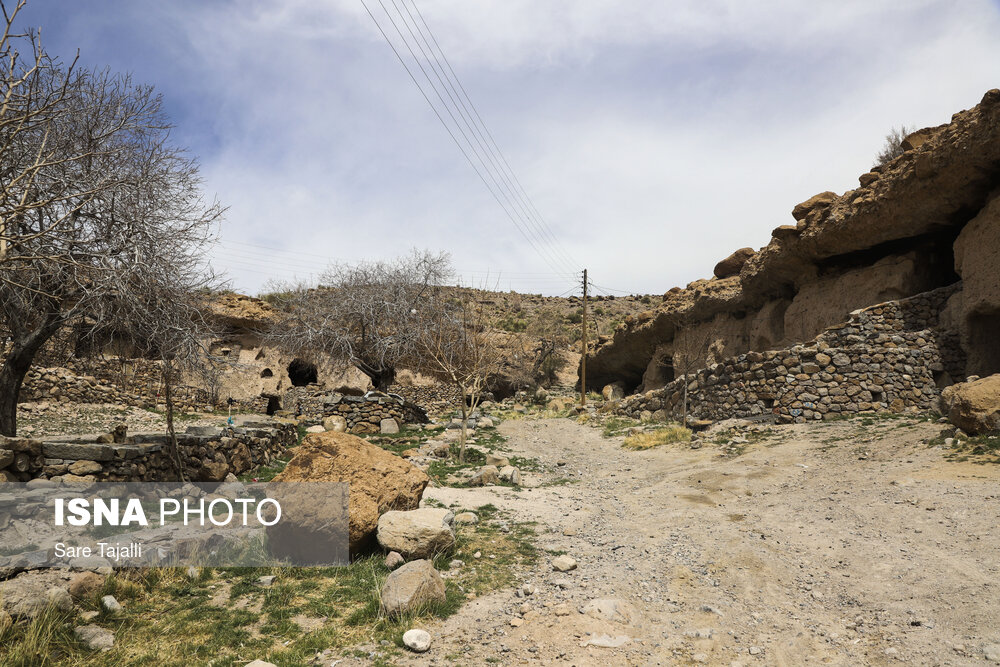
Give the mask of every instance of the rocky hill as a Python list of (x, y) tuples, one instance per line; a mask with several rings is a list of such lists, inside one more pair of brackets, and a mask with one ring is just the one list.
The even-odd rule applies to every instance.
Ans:
[(860, 176), (858, 188), (841, 194), (823, 192), (792, 208), (792, 224), (776, 226), (767, 245), (757, 251), (743, 247), (717, 265), (714, 277), (669, 290), (655, 310), (628, 319), (610, 336), (602, 337), (588, 360), (588, 384), (595, 386), (621, 381), (629, 392), (662, 388), (677, 375), (752, 351), (778, 350), (811, 340), (827, 328), (847, 321), (854, 310), (960, 283), (939, 314), (940, 328), (957, 336), (966, 359), (963, 375), (983, 375), (1000, 372), (1000, 349), (995, 342), (1000, 331), (1000, 175), (1000, 90), (989, 90), (975, 108), (954, 114), (949, 124), (919, 130), (906, 137), (901, 156)]

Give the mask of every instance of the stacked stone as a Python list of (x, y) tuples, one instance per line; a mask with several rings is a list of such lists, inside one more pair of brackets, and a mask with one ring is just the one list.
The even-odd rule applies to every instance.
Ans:
[[(38, 478), (69, 481), (179, 481), (166, 436), (158, 434), (138, 434), (129, 438), (127, 444), (96, 443), (92, 437), (50, 438), (39, 440), (0, 438), (0, 481), (27, 481)], [(191, 427), (188, 433), (177, 435), (178, 444), (186, 478), (190, 481), (221, 481), (230, 473), (238, 475), (265, 464), (297, 442), (297, 428), (287, 423), (248, 424), (240, 428)]]
[(325, 416), (338, 415), (347, 419), (348, 432), (359, 434), (364, 433), (379, 433), (382, 419), (394, 419), (399, 426), (409, 423), (423, 424), (429, 421), (425, 411), (418, 406), (402, 399), (384, 394), (372, 394), (364, 397), (339, 396), (339, 399), (333, 399), (324, 405)]
[(447, 384), (436, 384), (429, 386), (410, 386), (394, 388), (393, 391), (397, 391), (409, 401), (424, 407), (429, 414), (440, 414), (450, 412), (460, 405), (461, 401), (460, 393), (454, 386)]
[(364, 396), (352, 396), (328, 392), (317, 385), (310, 385), (306, 387), (295, 387), (288, 390), (281, 401), (285, 412), (290, 416), (298, 416), (308, 423), (321, 423), (326, 416), (340, 416), (346, 419), (348, 431), (355, 433), (379, 433), (381, 420), (386, 419), (394, 419), (400, 426), (407, 423), (423, 424), (429, 421), (426, 412), (419, 406), (399, 396), (375, 392), (370, 392)]
[[(160, 362), (141, 359), (129, 360), (125, 371), (120, 362), (102, 359), (92, 360), (74, 360), (66, 361), (66, 367), (33, 367), (26, 376), (19, 395), (19, 402), (38, 401), (55, 401), (67, 403), (110, 403), (148, 408), (162, 403)], [(184, 385), (173, 388), (174, 400), (178, 408), (187, 409), (204, 407), (208, 401), (208, 395), (203, 389)]]
[[(686, 379), (689, 416), (705, 419), (748, 418), (772, 415), (776, 421), (800, 423), (845, 414), (876, 410), (934, 409), (941, 387), (949, 377), (961, 380), (961, 375), (951, 375), (946, 366), (954, 368), (961, 362), (955, 339), (937, 330), (940, 311), (958, 286), (949, 286), (900, 301), (881, 304), (852, 313), (849, 322), (829, 329), (810, 343), (779, 351), (748, 352), (692, 374)], [(685, 379), (679, 378), (662, 389), (625, 399), (618, 411), (633, 418), (663, 420), (682, 414)]]

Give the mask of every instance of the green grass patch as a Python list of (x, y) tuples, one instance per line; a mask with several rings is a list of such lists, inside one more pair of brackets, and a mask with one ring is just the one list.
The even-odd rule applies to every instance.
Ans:
[[(107, 578), (101, 590), (79, 604), (85, 610), (100, 611), (99, 596), (112, 594), (124, 605), (124, 612), (114, 616), (103, 612), (90, 622), (115, 632), (115, 647), (107, 652), (89, 652), (73, 635), (73, 626), (84, 622), (78, 618), (51, 610), (32, 621), (0, 628), (0, 665), (62, 665), (110, 667), (124, 664), (178, 667), (197, 664), (239, 667), (257, 657), (284, 667), (308, 664), (319, 650), (334, 649), (334, 659), (351, 656), (359, 645), (381, 645), (371, 664), (391, 664), (400, 653), (403, 633), (421, 622), (454, 614), (466, 600), (515, 584), (519, 571), (533, 564), (538, 557), (533, 525), (502, 521), (496, 506), (488, 505), (473, 509), (481, 519), (478, 524), (458, 527), (456, 546), (434, 559), (437, 569), (446, 569), (453, 558), (466, 563), (446, 580), (446, 600), (401, 618), (388, 618), (381, 610), (380, 591), (389, 573), (379, 552), (356, 560), (342, 568), (203, 568), (191, 579), (182, 568), (119, 571)], [(257, 579), (264, 575), (276, 575), (273, 586), (261, 587)]]

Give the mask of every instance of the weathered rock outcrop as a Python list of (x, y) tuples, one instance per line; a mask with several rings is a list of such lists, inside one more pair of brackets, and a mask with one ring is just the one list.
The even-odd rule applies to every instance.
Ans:
[(417, 508), (429, 478), (414, 465), (356, 436), (344, 433), (327, 432), (307, 436), (285, 468), (273, 481), (302, 482), (306, 481), (349, 482), (349, 540), (352, 553), (372, 544), (380, 515), (391, 510), (409, 510)]
[[(622, 381), (631, 389), (656, 389), (669, 382), (692, 355), (700, 356), (705, 366), (740, 353), (778, 349), (809, 340), (826, 328), (846, 321), (851, 311), (887, 301), (901, 299), (963, 281), (965, 285), (941, 315), (942, 322), (955, 321), (969, 360), (968, 373), (1000, 373), (1000, 346), (988, 344), (1000, 335), (1000, 274), (995, 269), (1000, 257), (1000, 134), (1000, 90), (990, 90), (975, 108), (957, 113), (947, 125), (917, 131), (905, 138), (903, 155), (859, 177), (860, 187), (840, 195), (824, 191), (792, 208), (793, 224), (776, 227), (769, 244), (754, 254), (741, 249), (716, 266), (716, 278), (669, 290), (656, 311), (625, 321), (611, 338), (602, 338), (587, 360), (589, 387)], [(735, 265), (741, 264), (738, 274), (731, 274)]]
[(983, 375), (1000, 371), (1000, 190), (998, 190), (987, 205), (963, 229), (955, 243), (955, 270), (962, 276), (963, 284), (958, 325), (969, 358), (967, 370), (969, 374)]

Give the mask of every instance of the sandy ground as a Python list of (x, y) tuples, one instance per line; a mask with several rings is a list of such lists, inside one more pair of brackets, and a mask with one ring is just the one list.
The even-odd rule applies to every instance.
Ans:
[[(941, 430), (938, 424), (896, 419), (865, 426), (859, 420), (775, 428), (777, 435), (734, 458), (723, 457), (717, 444), (695, 450), (684, 444), (642, 452), (623, 450), (620, 438), (605, 439), (598, 430), (562, 419), (503, 423), (510, 453), (537, 458), (552, 470), (525, 477), (529, 485), (566, 477), (573, 483), (527, 489), (428, 489), (426, 497), (470, 507), (490, 502), (522, 521), (538, 521), (539, 547), (575, 557), (579, 567), (568, 573), (553, 572), (548, 552), (535, 571), (524, 572), (522, 582), (536, 585), (536, 593), (520, 598), (512, 588), (475, 599), (451, 618), (429, 625), (435, 643), (427, 654), (403, 656), (405, 664), (714, 665), (893, 665), (986, 665), (995, 650), (1000, 660), (1000, 595), (1000, 466), (946, 462), (943, 451), (921, 443)], [(637, 612), (627, 623), (602, 620), (579, 613), (588, 600), (613, 597), (630, 603)], [(618, 649), (581, 645), (602, 635), (629, 640)]]

